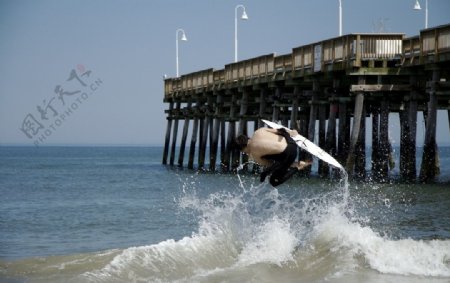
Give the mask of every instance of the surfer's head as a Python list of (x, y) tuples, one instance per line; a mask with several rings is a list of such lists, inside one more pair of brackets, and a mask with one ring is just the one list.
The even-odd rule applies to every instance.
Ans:
[(240, 150), (241, 151), (247, 146), (249, 138), (245, 135), (239, 135), (235, 140), (235, 144), (236, 148)]

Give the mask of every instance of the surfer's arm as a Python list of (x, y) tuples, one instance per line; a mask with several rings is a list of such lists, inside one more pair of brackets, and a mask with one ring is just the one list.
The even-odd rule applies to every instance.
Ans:
[[(292, 137), (293, 137), (298, 134), (296, 130), (289, 130), (289, 132), (284, 128), (279, 128), (281, 129), (277, 129), (277, 134), (285, 138), (286, 142), (289, 143), (294, 143), (295, 145), (295, 142)], [(294, 134), (296, 135), (293, 135)]]
[(284, 128), (275, 129), (271, 128), (263, 128), (268, 132), (273, 133), (279, 135), (280, 135), (286, 138), (286, 135), (283, 133), (287, 133), (288, 136), (293, 137), (297, 136), (298, 134), (297, 130), (291, 130)]
[(298, 133), (297, 130), (291, 130), (283, 128), (278, 129), (268, 128), (260, 128), (263, 129), (267, 132), (275, 134), (280, 135), (280, 131), (282, 131), (286, 132), (292, 137), (293, 137), (299, 134)]
[(269, 128), (263, 128), (259, 129), (262, 130), (268, 133), (274, 134), (278, 134), (278, 130), (277, 129)]

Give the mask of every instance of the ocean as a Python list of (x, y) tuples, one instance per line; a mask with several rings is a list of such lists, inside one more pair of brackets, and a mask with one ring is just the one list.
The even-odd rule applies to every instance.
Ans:
[[(436, 182), (429, 184), (401, 184), (395, 181), (388, 184), (349, 182), (344, 179), (321, 179), (314, 175), (309, 178), (294, 178), (275, 189), (267, 183), (260, 183), (257, 174), (227, 174), (202, 172), (161, 165), (162, 147), (13, 147), (1, 146), (0, 151), (0, 282), (262, 282), (450, 282), (450, 147), (440, 147), (441, 174)], [(399, 175), (396, 168), (392, 174)]]

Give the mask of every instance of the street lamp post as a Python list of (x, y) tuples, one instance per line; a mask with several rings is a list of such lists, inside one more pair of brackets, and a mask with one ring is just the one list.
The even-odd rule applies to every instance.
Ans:
[(339, 36), (342, 36), (342, 0), (339, 0)]
[(242, 20), (248, 20), (248, 17), (246, 13), (245, 6), (243, 5), (237, 5), (235, 8), (235, 58), (234, 62), (237, 62), (238, 60), (238, 47), (237, 30), (237, 21), (238, 23), (237, 14), (238, 8), (242, 8), (243, 11), (241, 17)]
[(177, 29), (176, 32), (176, 77), (179, 77), (179, 67), (178, 44), (179, 33), (181, 32), (182, 33), (181, 38), (182, 41), (187, 41), (186, 34), (185, 36), (185, 31), (182, 29)]
[[(428, 0), (426, 0), (425, 3), (425, 29), (429, 28), (428, 27)], [(421, 8), (420, 4), (418, 0), (416, 0), (415, 4), (413, 9), (416, 10), (421, 10)]]

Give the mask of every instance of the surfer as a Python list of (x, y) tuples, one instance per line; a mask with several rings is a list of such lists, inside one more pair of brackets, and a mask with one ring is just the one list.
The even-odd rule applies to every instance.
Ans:
[(271, 175), (269, 181), (272, 186), (277, 186), (283, 183), (291, 177), (298, 171), (312, 164), (311, 161), (304, 162), (304, 161), (295, 162), (297, 155), (297, 145), (291, 137), (298, 135), (297, 130), (287, 130), (283, 128), (279, 129), (261, 128), (254, 132), (253, 136), (249, 138), (245, 135), (241, 135), (236, 138), (236, 144), (239, 150), (249, 155), (249, 157), (259, 164), (266, 167), (260, 175), (260, 181), (263, 182), (270, 173)]

